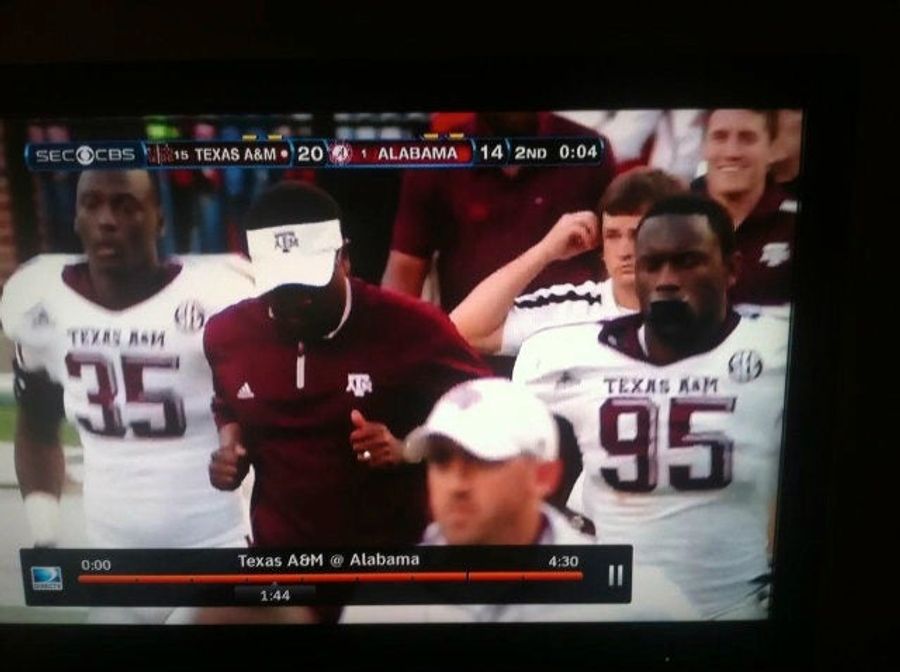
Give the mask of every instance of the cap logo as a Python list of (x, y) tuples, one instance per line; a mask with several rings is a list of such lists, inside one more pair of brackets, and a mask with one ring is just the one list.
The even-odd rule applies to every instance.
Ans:
[(292, 248), (300, 246), (296, 234), (292, 231), (274, 232), (275, 245), (275, 249), (279, 249), (284, 253), (288, 253)]
[(467, 409), (478, 402), (481, 401), (482, 397), (479, 391), (467, 386), (462, 386), (450, 391), (447, 395), (445, 400), (463, 410)]

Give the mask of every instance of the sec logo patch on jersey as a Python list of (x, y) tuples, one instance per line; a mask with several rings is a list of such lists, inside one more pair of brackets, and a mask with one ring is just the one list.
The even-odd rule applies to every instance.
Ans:
[(174, 316), (175, 323), (179, 330), (186, 333), (193, 333), (201, 330), (205, 324), (206, 318), (206, 314), (202, 305), (199, 301), (191, 299), (183, 302), (177, 307)]
[(751, 381), (757, 378), (761, 375), (763, 368), (763, 364), (761, 356), (755, 350), (741, 350), (734, 353), (729, 360), (728, 367), (729, 375), (734, 382), (742, 383)]

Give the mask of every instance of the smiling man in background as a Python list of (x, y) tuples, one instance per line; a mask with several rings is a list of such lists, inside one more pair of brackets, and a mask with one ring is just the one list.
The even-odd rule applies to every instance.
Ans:
[(696, 191), (706, 194), (726, 209), (735, 227), (736, 249), (740, 252), (742, 261), (741, 273), (729, 295), (742, 312), (757, 312), (763, 308), (772, 314), (787, 315), (791, 298), (792, 251), (797, 204), (769, 175), (770, 166), (775, 157), (773, 147), (779, 132), (777, 110), (749, 109), (712, 109), (707, 116), (704, 140), (704, 157), (707, 163), (707, 174), (692, 185)]

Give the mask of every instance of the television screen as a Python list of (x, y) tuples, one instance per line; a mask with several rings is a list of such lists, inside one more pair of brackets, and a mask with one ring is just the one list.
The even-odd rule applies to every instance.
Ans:
[(0, 272), (3, 280), (0, 397), (0, 619), (4, 623), (119, 624), (321, 623), (329, 624), (764, 621), (780, 595), (772, 584), (790, 345), (796, 219), (801, 211), (804, 109), (707, 108), (307, 111), (119, 116), (35, 116), (0, 118)]

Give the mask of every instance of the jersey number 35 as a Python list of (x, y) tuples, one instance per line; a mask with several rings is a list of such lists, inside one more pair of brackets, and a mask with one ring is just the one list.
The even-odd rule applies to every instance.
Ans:
[(174, 438), (183, 436), (186, 430), (183, 399), (170, 389), (148, 390), (144, 388), (144, 371), (149, 368), (175, 370), (180, 366), (178, 356), (121, 356), (121, 365), (125, 405), (140, 404), (145, 408), (157, 406), (162, 410), (162, 426), (154, 426), (150, 419), (142, 420), (132, 420), (127, 427), (122, 421), (122, 409), (118, 400), (119, 392), (115, 364), (98, 353), (80, 352), (69, 352), (65, 360), (69, 377), (80, 379), (85, 368), (93, 368), (96, 380), (96, 389), (87, 395), (89, 404), (100, 407), (102, 414), (102, 425), (88, 417), (77, 415), (76, 419), (81, 427), (87, 431), (103, 436), (124, 437), (130, 428), (136, 438)]

